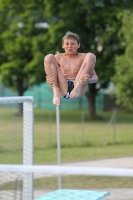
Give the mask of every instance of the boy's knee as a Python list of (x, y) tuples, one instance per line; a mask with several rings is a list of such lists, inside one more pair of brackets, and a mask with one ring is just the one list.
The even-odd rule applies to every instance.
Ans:
[(44, 62), (49, 62), (53, 61), (54, 58), (55, 60), (55, 56), (53, 54), (49, 54), (44, 57)]
[(86, 56), (88, 58), (91, 60), (93, 60), (95, 63), (96, 59), (96, 56), (92, 53), (87, 53)]

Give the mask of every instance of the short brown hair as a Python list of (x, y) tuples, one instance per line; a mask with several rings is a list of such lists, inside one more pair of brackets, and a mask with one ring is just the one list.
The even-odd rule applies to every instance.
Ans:
[(77, 41), (79, 45), (80, 41), (78, 34), (70, 32), (69, 30), (62, 39), (62, 45), (65, 39), (73, 38), (73, 39), (77, 40)]

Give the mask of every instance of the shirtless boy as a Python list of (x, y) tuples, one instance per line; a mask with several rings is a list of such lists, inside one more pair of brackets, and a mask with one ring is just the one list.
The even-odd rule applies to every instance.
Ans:
[(63, 47), (65, 53), (60, 53), (55, 55), (51, 54), (48, 54), (44, 59), (44, 67), (47, 77), (46, 75), (46, 80), (48, 84), (52, 86), (53, 92), (54, 93), (53, 100), (53, 104), (56, 105), (60, 105), (60, 98), (61, 96), (66, 99), (76, 99), (82, 97), (85, 93), (87, 89), (88, 83), (95, 83), (98, 81), (98, 77), (94, 69), (96, 60), (96, 56), (94, 54), (90, 53), (78, 53), (77, 51), (80, 46), (79, 36), (76, 34), (71, 32), (67, 32), (63, 38), (62, 41), (62, 49)]

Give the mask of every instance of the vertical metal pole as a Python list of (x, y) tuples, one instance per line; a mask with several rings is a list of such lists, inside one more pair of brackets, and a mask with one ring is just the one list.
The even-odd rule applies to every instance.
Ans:
[[(33, 139), (34, 135), (33, 126), (33, 116), (34, 116), (33, 102), (29, 101), (23, 103), (23, 138), (24, 136), (23, 143), (23, 165), (33, 165)], [(24, 173), (23, 178), (23, 200), (32, 200), (34, 199), (33, 188), (33, 174), (31, 173)]]
[[(56, 106), (56, 119), (57, 133), (57, 151), (58, 165), (62, 164), (61, 163), (61, 159), (60, 146), (60, 107), (58, 106)], [(62, 175), (58, 174), (58, 189), (62, 188), (61, 187), (61, 176)]]
[(114, 118), (114, 113), (111, 117), (111, 118), (106, 129), (106, 131), (102, 139), (101, 143), (102, 145), (105, 140), (108, 133), (108, 131), (110, 127), (113, 122)]
[(49, 116), (49, 147), (53, 146), (52, 145), (52, 113), (50, 111)]
[(82, 137), (81, 138), (82, 144), (80, 145), (84, 146), (84, 111), (82, 111), (81, 114), (81, 124), (82, 128), (81, 131), (81, 135)]
[(114, 145), (116, 142), (116, 110), (114, 110)]

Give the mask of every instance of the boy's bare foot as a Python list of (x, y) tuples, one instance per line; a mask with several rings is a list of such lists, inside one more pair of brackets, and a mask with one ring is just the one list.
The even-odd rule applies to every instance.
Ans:
[(59, 104), (60, 106), (60, 93), (58, 89), (54, 89), (53, 103), (53, 104), (58, 106)]
[(81, 76), (79, 80), (79, 81), (71, 92), (70, 94), (70, 98), (79, 98), (81, 94), (81, 90), (85, 87), (86, 84), (87, 86), (90, 76), (88, 74), (84, 74), (86, 75)]
[(77, 84), (71, 92), (70, 94), (70, 98), (79, 98), (80, 97), (80, 93), (82, 86), (80, 83), (77, 83)]

